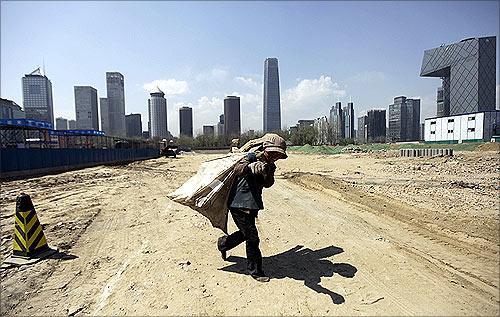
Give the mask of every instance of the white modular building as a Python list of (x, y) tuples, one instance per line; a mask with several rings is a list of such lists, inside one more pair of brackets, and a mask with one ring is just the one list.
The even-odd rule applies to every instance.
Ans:
[(458, 143), (470, 141), (490, 141), (492, 137), (500, 135), (500, 110), (471, 113), (445, 117), (429, 118), (425, 120), (424, 133), (424, 141), (429, 142)]

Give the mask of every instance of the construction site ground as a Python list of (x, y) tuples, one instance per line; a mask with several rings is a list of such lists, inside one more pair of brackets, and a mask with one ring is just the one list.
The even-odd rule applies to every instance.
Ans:
[[(2, 261), (11, 254), (16, 196), (23, 192), (31, 196), (49, 244), (59, 249), (59, 253), (33, 265), (1, 269), (1, 315), (413, 315), (499, 315), (499, 179), (500, 167), (498, 147), (467, 152), (458, 152), (452, 157), (400, 158), (395, 151), (336, 155), (310, 155), (291, 153), (288, 159), (277, 163), (276, 182), (272, 188), (264, 190), (265, 210), (261, 211), (257, 220), (265, 271), (271, 278), (270, 283), (259, 283), (245, 273), (245, 246), (241, 245), (230, 251), (225, 262), (216, 248), (216, 240), (223, 232), (212, 227), (207, 219), (192, 209), (169, 200), (167, 196), (195, 173), (202, 162), (222, 154), (196, 154), (142, 161), (120, 166), (102, 166), (29, 179), (2, 182), (0, 202), (1, 250)], [(236, 228), (230, 216), (229, 229), (232, 233)]]

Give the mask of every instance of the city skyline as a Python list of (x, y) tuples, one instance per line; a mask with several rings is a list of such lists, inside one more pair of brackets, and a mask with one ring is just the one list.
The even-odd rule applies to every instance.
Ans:
[[(193, 107), (194, 133), (200, 133), (203, 125), (216, 124), (221, 113), (225, 96), (236, 95), (241, 97), (242, 130), (262, 130), (262, 93), (263, 87), (262, 62), (269, 56), (278, 57), (280, 65), (282, 127), (290, 127), (300, 119), (313, 119), (325, 115), (338, 99), (344, 103), (353, 98), (356, 118), (371, 108), (387, 108), (395, 96), (403, 95), (421, 100), (421, 120), (436, 113), (436, 89), (440, 84), (439, 78), (420, 78), (419, 70), (424, 50), (446, 43), (450, 44), (469, 37), (498, 36), (498, 3), (493, 1), (471, 2), (456, 2), (395, 3), (391, 2), (235, 3), (147, 3), (43, 3), (2, 2), (1, 75), (1, 96), (22, 105), (20, 77), (45, 62), (47, 74), (53, 85), (54, 117), (74, 118), (73, 86), (86, 85), (95, 87), (102, 99), (106, 91), (104, 72), (117, 71), (124, 75), (126, 112), (141, 113), (143, 119), (147, 117), (147, 101), (151, 87), (157, 85), (165, 92), (168, 103), (168, 126), (171, 133), (178, 136), (178, 109), (183, 106)], [(31, 17), (50, 14), (56, 10), (65, 10), (67, 16), (55, 17), (34, 29)], [(403, 24), (398, 28), (391, 28), (388, 21), (425, 18), (426, 23)], [(104, 25), (113, 12), (117, 18), (133, 18), (141, 23), (131, 25), (119, 22)], [(80, 28), (84, 20), (95, 14), (100, 19), (87, 28)], [(236, 30), (227, 30), (226, 24), (232, 21), (242, 26)], [(168, 39), (162, 44), (151, 39), (159, 36)], [(225, 16), (225, 22), (211, 23), (219, 16)], [(391, 48), (398, 40), (404, 43), (395, 50)], [(221, 52), (218, 48), (226, 45), (233, 49)], [(193, 21), (188, 28), (179, 20)], [(147, 130), (147, 120), (143, 120), (143, 130)], [(25, 50), (27, 44), (37, 49)], [(22, 17), (26, 25), (16, 22)], [(499, 89), (497, 72), (496, 94)], [(269, 29), (273, 22), (277, 27)]]

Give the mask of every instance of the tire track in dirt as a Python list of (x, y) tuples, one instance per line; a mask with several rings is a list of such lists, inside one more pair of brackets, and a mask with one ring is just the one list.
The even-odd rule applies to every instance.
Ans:
[[(406, 221), (406, 217), (399, 217), (394, 213), (388, 213), (386, 209), (396, 208), (411, 215), (411, 207), (400, 203), (395, 203), (381, 197), (374, 197), (368, 205), (365, 198), (360, 200), (360, 196), (367, 196), (367, 193), (356, 189), (336, 180), (331, 182), (322, 175), (306, 174), (284, 176), (292, 182), (323, 194), (333, 192), (335, 197), (341, 196), (343, 201), (350, 204), (358, 209), (375, 215), (381, 219), (386, 218), (403, 222), (403, 228), (412, 234), (414, 238), (401, 239), (401, 236), (392, 235), (391, 243), (419, 261), (424, 260), (437, 267), (448, 272), (454, 276), (454, 283), (460, 283), (474, 290), (473, 296), (479, 301), (490, 306), (492, 301), (498, 306), (498, 263), (495, 251), (495, 246), (484, 247), (483, 242), (479, 245), (471, 244), (463, 245), (461, 242), (439, 232), (434, 232), (412, 221)], [(478, 260), (481, 264), (479, 275), (474, 272), (478, 268)], [(477, 258), (470, 258), (473, 253)], [(413, 239), (418, 236), (424, 239)], [(379, 202), (374, 205), (373, 201)]]

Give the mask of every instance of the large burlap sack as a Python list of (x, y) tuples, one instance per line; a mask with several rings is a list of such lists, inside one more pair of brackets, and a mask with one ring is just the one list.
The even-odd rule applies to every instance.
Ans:
[(166, 195), (174, 201), (190, 207), (208, 218), (213, 226), (220, 229), (227, 234), (227, 221), (228, 213), (227, 202), (230, 190), (235, 177), (234, 167), (247, 153), (231, 153), (221, 158), (210, 160), (202, 163), (197, 173), (173, 193)]

